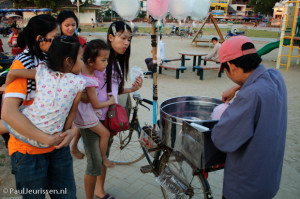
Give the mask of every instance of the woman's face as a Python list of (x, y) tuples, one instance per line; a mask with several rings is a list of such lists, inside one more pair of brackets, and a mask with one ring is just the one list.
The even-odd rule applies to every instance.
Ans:
[(109, 36), (109, 39), (111, 43), (111, 45), (115, 53), (118, 54), (123, 55), (129, 46), (131, 42), (132, 37), (132, 33), (131, 32), (127, 30), (122, 33), (118, 31), (114, 37), (111, 33)]
[(77, 27), (76, 24), (76, 22), (74, 18), (71, 17), (66, 19), (60, 24), (61, 30), (63, 35), (69, 36), (73, 36)]
[(58, 25), (55, 29), (48, 33), (47, 33), (45, 38), (47, 39), (51, 39), (51, 41), (43, 41), (39, 43), (40, 47), (40, 48), (42, 51), (47, 53), (52, 43), (52, 39), (53, 41), (54, 37), (59, 36), (61, 35), (59, 26)]

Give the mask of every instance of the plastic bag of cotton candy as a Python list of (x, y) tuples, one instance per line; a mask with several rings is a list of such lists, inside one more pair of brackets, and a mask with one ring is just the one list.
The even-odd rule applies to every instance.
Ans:
[(137, 66), (133, 66), (130, 71), (130, 78), (132, 83), (134, 83), (137, 77), (141, 76), (143, 79), (143, 72), (141, 68)]
[(227, 108), (229, 105), (229, 104), (230, 103), (226, 102), (221, 104), (217, 106), (216, 106), (211, 114), (211, 119), (214, 120), (219, 120), (221, 117), (223, 113)]

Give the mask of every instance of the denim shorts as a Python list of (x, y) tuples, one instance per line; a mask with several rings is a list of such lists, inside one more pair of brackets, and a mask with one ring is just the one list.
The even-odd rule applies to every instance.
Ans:
[(57, 199), (61, 198), (68, 199), (76, 199), (76, 189), (74, 176), (73, 169), (73, 163), (72, 158), (69, 147), (65, 147), (60, 149), (56, 149), (48, 153), (32, 155), (33, 154), (24, 154), (17, 152), (11, 155), (12, 172), (15, 176), (16, 188), (23, 197), (23, 199), (44, 199), (46, 193), (50, 195), (52, 199)]
[[(101, 175), (102, 162), (102, 158), (99, 145), (100, 140), (100, 136), (89, 129), (87, 128), (85, 129), (80, 129), (80, 134), (81, 134), (84, 145), (85, 153), (87, 160), (87, 167), (85, 173), (88, 175), (93, 176), (97, 176)], [(113, 139), (113, 137), (110, 137), (109, 140), (108, 147), (106, 155), (108, 157), (110, 149)]]

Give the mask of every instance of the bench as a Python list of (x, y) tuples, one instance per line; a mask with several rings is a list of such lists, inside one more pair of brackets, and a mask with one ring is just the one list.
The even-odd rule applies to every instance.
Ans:
[(184, 66), (180, 66), (172, 65), (168, 63), (164, 63), (160, 65), (159, 68), (159, 74), (163, 73), (162, 72), (162, 68), (166, 69), (175, 70), (176, 70), (176, 79), (179, 79), (179, 72), (182, 71), (180, 72), (184, 73), (184, 70), (188, 69)]
[[(218, 69), (219, 71), (219, 66), (194, 66), (193, 69), (197, 69), (197, 75), (200, 76), (200, 80), (203, 80), (204, 70)], [(221, 78), (222, 72), (224, 71), (220, 71), (219, 73), (218, 71), (218, 77)]]
[[(162, 63), (167, 63), (173, 61), (181, 61), (181, 57), (177, 58), (165, 59), (161, 60), (164, 62)], [(189, 58), (185, 58), (185, 60), (192, 60)]]
[(216, 64), (220, 64), (220, 62), (215, 60), (209, 59), (203, 59), (204, 63), (205, 66), (209, 60), (209, 62), (215, 62)]

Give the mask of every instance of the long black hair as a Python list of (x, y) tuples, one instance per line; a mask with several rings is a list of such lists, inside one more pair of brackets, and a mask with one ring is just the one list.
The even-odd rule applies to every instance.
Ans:
[(41, 42), (36, 40), (37, 36), (47, 37), (46, 36), (47, 34), (52, 31), (59, 26), (55, 18), (50, 15), (46, 14), (42, 14), (31, 18), (28, 23), (26, 27), (24, 28), (22, 33), (18, 35), (18, 40), (17, 38), (18, 43), (22, 46), (27, 46), (29, 50), (29, 53), (34, 60), (35, 55), (38, 59), (43, 60), (45, 59), (45, 55), (42, 50), (41, 51), (39, 44)]
[[(125, 79), (127, 80), (127, 79), (129, 68), (130, 48), (131, 44), (130, 43), (124, 54), (116, 54), (114, 50), (111, 45), (111, 43), (109, 39), (109, 35), (111, 34), (115, 37), (117, 33), (124, 33), (127, 29), (131, 34), (132, 32), (131, 28), (129, 25), (122, 21), (116, 21), (111, 24), (108, 30), (107, 37), (107, 43), (110, 49), (110, 53), (108, 61), (108, 65), (106, 69), (106, 75), (107, 93), (111, 93), (111, 85), (112, 71), (113, 67), (111, 66), (114, 66), (114, 70), (119, 77), (120, 77), (121, 81), (118, 92), (120, 93), (123, 92)], [(120, 71), (118, 65), (118, 61), (119, 63), (122, 71)]]
[[(78, 28), (78, 19), (73, 11), (69, 10), (64, 10), (60, 12), (57, 18), (57, 20), (60, 26), (66, 19), (70, 18), (73, 18), (75, 20), (76, 24), (76, 28)], [(61, 34), (63, 35), (63, 33), (61, 30)], [(73, 36), (77, 36), (75, 34), (75, 32)]]

